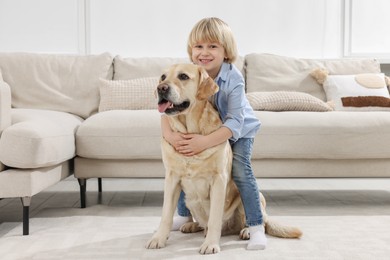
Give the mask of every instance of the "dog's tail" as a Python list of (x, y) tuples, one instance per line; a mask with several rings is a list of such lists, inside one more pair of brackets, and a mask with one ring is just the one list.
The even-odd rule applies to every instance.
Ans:
[(302, 236), (302, 232), (299, 228), (290, 226), (283, 225), (269, 219), (265, 222), (265, 232), (270, 235), (273, 236), (283, 238), (299, 238)]

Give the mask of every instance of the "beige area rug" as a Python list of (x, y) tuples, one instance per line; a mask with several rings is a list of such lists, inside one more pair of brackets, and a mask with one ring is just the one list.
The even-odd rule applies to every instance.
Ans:
[(390, 216), (274, 216), (273, 218), (282, 223), (299, 226), (304, 231), (304, 236), (300, 240), (275, 238), (268, 236), (268, 245), (265, 251), (246, 251), (246, 241), (239, 240), (237, 236), (221, 237), (221, 253), (214, 255), (202, 256), (198, 254), (198, 249), (203, 240), (203, 235), (199, 233), (193, 234), (183, 234), (179, 232), (172, 232), (166, 248), (157, 250), (146, 250), (144, 245), (158, 225), (160, 218), (155, 216), (149, 217), (132, 216), (131, 208), (114, 207), (98, 205), (86, 209), (68, 208), (45, 209), (30, 220), (30, 236), (21, 236), (22, 228), (21, 223), (4, 223), (0, 225), (0, 259), (95, 259), (221, 259), (225, 260), (236, 259), (306, 259), (310, 260), (321, 259), (349, 259), (353, 260), (364, 259), (390, 259)]

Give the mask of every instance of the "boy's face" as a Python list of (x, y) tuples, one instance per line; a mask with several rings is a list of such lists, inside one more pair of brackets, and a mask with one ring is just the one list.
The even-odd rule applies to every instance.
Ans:
[(196, 64), (201, 66), (205, 68), (211, 78), (212, 77), (213, 79), (217, 76), (225, 57), (225, 50), (223, 46), (218, 43), (206, 42), (202, 42), (194, 45), (192, 49), (192, 61)]

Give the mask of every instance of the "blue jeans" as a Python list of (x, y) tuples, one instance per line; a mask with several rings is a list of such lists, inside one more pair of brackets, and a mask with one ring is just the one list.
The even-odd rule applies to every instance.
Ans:
[[(232, 175), (233, 179), (239, 191), (244, 208), (246, 217), (246, 224), (249, 226), (255, 226), (263, 223), (263, 218), (260, 206), (259, 190), (253, 172), (251, 165), (251, 158), (254, 139), (252, 138), (239, 138), (235, 143), (230, 142), (233, 152)], [(185, 205), (185, 194), (182, 190), (178, 203), (178, 214), (181, 216), (190, 216), (191, 214)]]

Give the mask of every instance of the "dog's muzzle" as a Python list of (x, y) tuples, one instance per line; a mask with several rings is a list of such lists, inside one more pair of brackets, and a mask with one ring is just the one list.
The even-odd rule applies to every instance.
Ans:
[(170, 115), (177, 114), (183, 111), (189, 107), (190, 103), (188, 100), (178, 104), (170, 100), (171, 89), (169, 85), (165, 83), (161, 83), (163, 84), (158, 85), (157, 89), (158, 97), (158, 110), (160, 113), (164, 113)]

